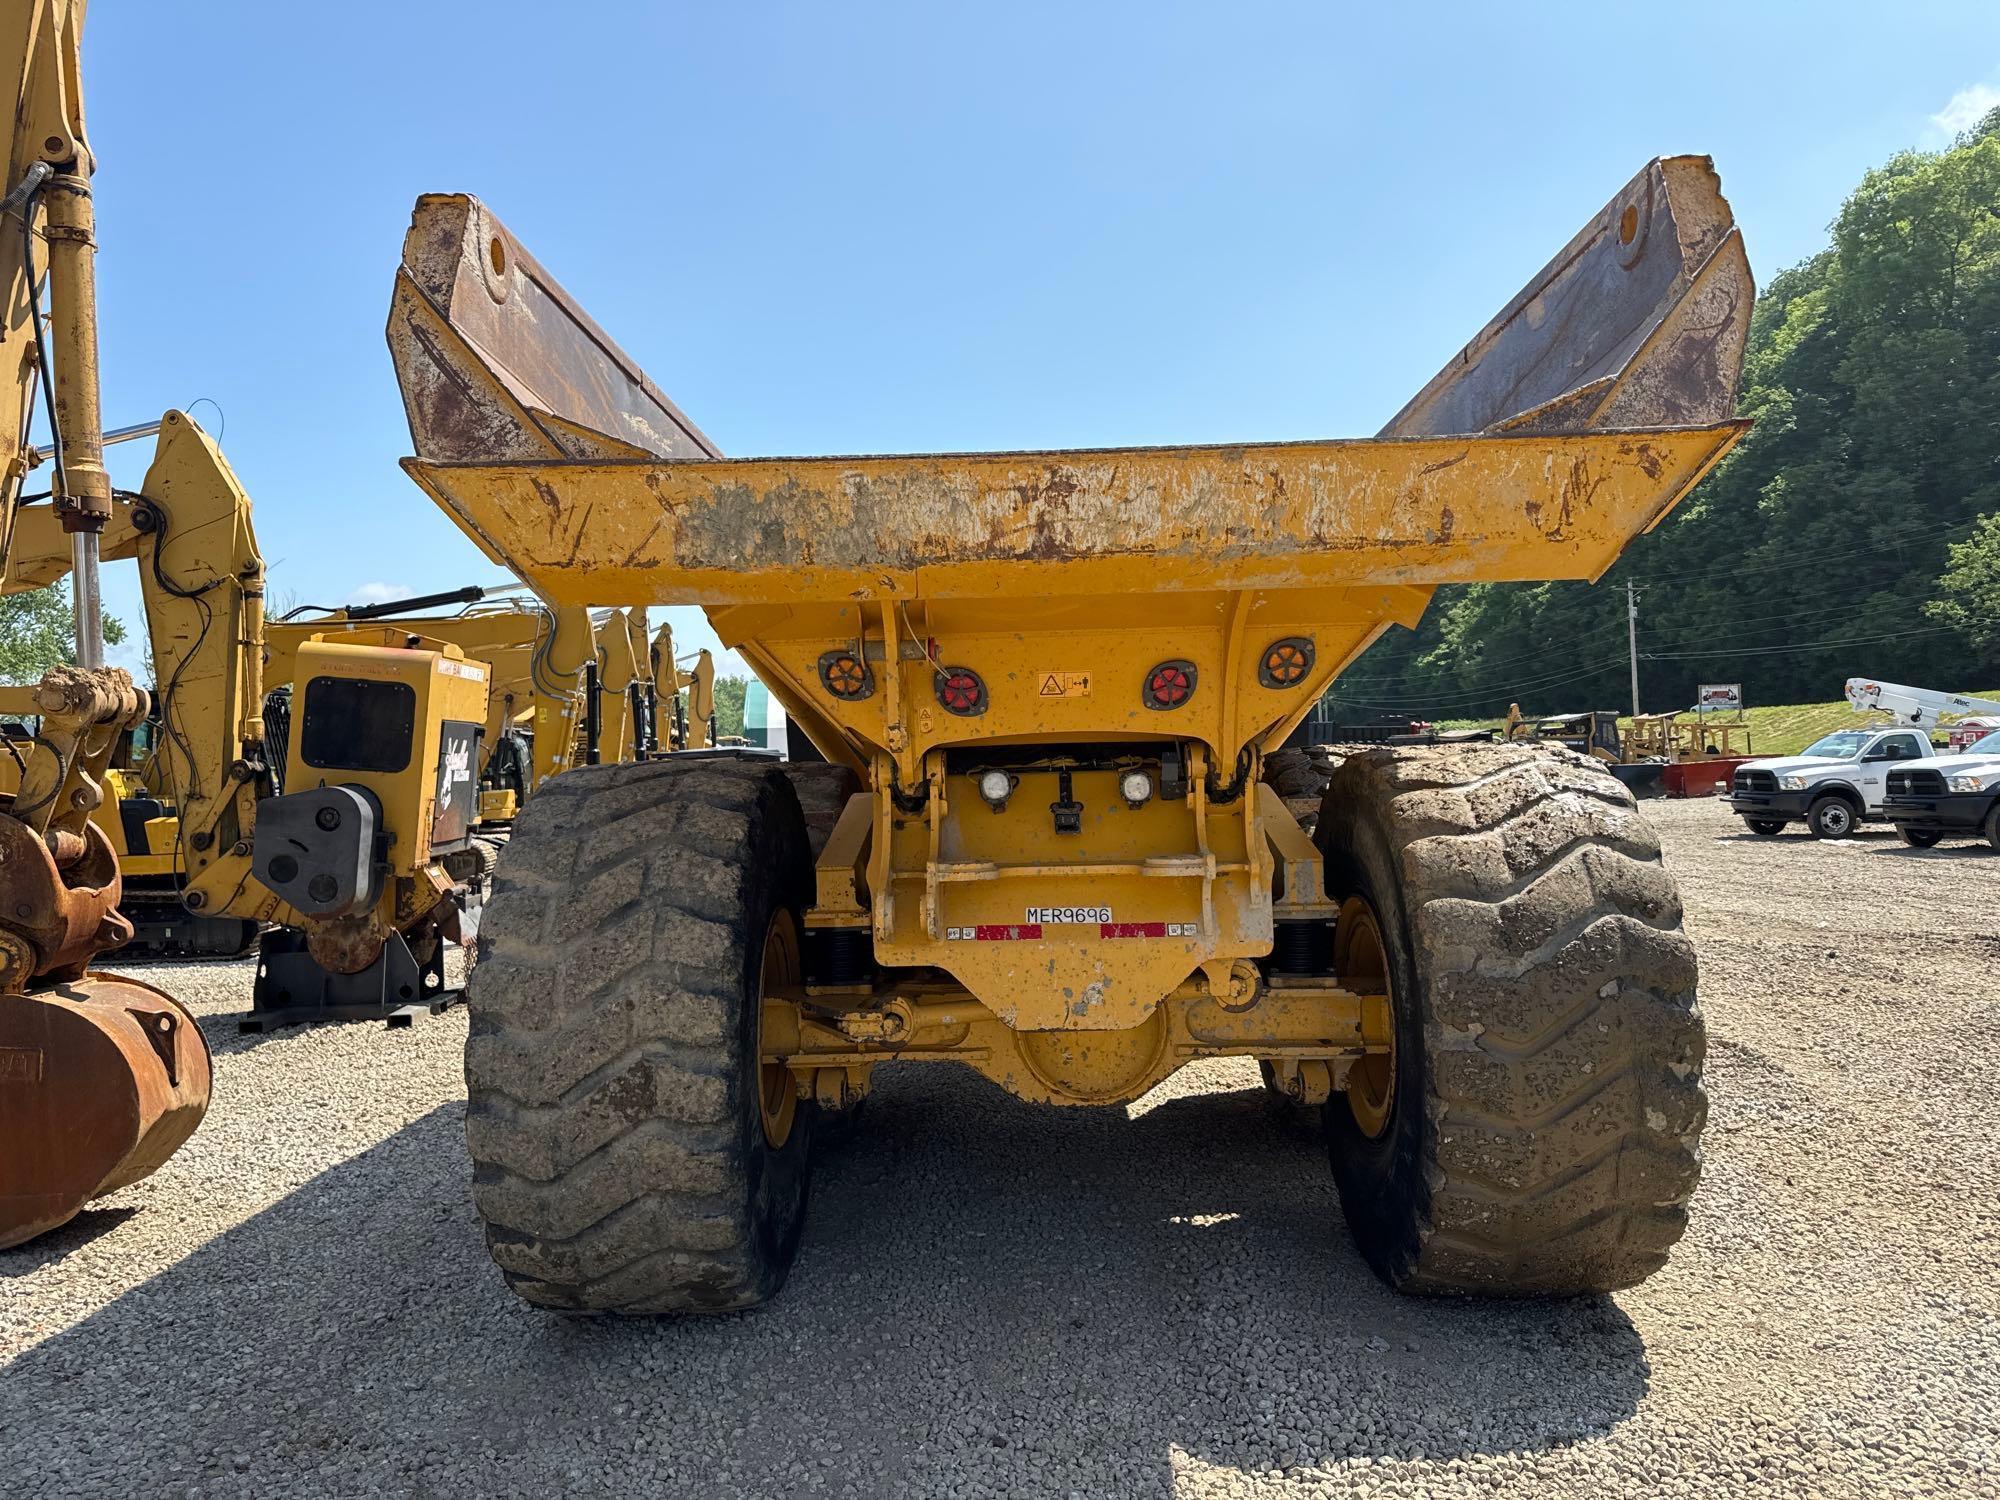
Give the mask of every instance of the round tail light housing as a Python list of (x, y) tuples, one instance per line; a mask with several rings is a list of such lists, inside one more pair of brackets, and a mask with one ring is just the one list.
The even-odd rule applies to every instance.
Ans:
[(1294, 637), (1280, 638), (1268, 646), (1260, 659), (1259, 681), (1265, 688), (1282, 689), (1294, 686), (1304, 679), (1312, 669), (1315, 657), (1313, 642), (1308, 637)]
[(1147, 708), (1158, 711), (1170, 711), (1183, 706), (1193, 696), (1198, 674), (1194, 664), (1184, 659), (1169, 659), (1158, 664), (1147, 673), (1142, 686), (1142, 700)]
[(823, 654), (818, 661), (818, 672), (823, 686), (832, 697), (845, 701), (856, 701), (870, 697), (875, 687), (872, 672), (864, 661), (848, 651), (834, 651)]
[(939, 703), (947, 712), (960, 716), (976, 716), (985, 712), (988, 705), (987, 688), (976, 672), (961, 666), (944, 666), (934, 677), (936, 695)]

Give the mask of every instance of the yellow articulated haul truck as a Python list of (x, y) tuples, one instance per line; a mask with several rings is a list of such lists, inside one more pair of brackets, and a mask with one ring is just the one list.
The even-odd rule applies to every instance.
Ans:
[[(1706, 158), (1649, 163), (1373, 440), (1057, 452), (725, 460), (474, 198), (432, 195), (417, 202), (388, 326), (416, 451), (406, 470), (488, 552), (552, 600), (700, 604), (826, 763), (722, 752), (568, 774), (528, 804), (501, 859), (470, 992), (468, 1136), (491, 1254), (523, 1298), (552, 1308), (638, 1312), (739, 1309), (776, 1292), (800, 1242), (815, 1125), (859, 1099), (883, 1064), (957, 1061), (1031, 1102), (1094, 1105), (1132, 1100), (1193, 1058), (1248, 1057), (1292, 1100), (1321, 1105), (1334, 1173), (1359, 1250), (1390, 1285), (1421, 1293), (1574, 1294), (1632, 1285), (1660, 1266), (1685, 1225), (1705, 1111), (1695, 960), (1655, 835), (1611, 776), (1564, 750), (1505, 745), (1385, 747), (1343, 761), (1310, 838), (1264, 777), (1267, 758), (1345, 668), (1447, 582), (1593, 578), (1672, 508), (1745, 430), (1732, 411), (1753, 294), (1741, 240)], [(839, 807), (815, 838), (807, 799)]]

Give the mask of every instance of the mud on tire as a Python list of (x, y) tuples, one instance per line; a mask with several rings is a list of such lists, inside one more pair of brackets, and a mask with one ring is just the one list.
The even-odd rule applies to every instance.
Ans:
[(1696, 999), (1696, 962), (1655, 834), (1614, 779), (1574, 752), (1525, 746), (1455, 746), (1374, 750), (1345, 761), (1330, 783), (1318, 830), (1333, 894), (1366, 896), (1379, 914), (1396, 1009), (1396, 1079), (1387, 1122), (1371, 1140), (1340, 1094), (1325, 1108), (1325, 1129), (1346, 1216), (1363, 1255), (1386, 1282), (1407, 1292), (1578, 1295), (1632, 1286), (1660, 1267), (1683, 1231), (1699, 1171), (1704, 1034)]
[(777, 1293), (796, 1251), (808, 1196), (813, 1105), (801, 1100), (782, 1144), (771, 1145), (760, 1109), (757, 1002), (767, 933), (811, 898), (807, 837), (796, 794), (774, 760), (706, 756), (584, 769), (550, 780), (525, 806), (500, 861), (469, 987), (467, 1138), (474, 1167), (474, 1197), (492, 1255), (516, 1293), (536, 1305), (580, 1311), (713, 1312), (749, 1307)]
[(810, 854), (816, 859), (830, 836), (849, 799), (861, 789), (859, 778), (845, 766), (829, 762), (784, 762), (783, 770), (799, 801), (808, 835)]
[(1309, 836), (1314, 830), (1329, 779), (1329, 773), (1325, 763), (1304, 748), (1283, 748), (1264, 756), (1262, 778), (1281, 798)]

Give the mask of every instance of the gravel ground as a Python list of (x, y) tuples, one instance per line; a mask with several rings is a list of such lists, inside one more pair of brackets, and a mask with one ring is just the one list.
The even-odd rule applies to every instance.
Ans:
[(567, 1320), (531, 1313), (501, 1288), (468, 1205), (461, 1133), (463, 1012), (394, 1033), (358, 1025), (240, 1039), (220, 1018), (248, 1002), (247, 964), (154, 970), (202, 1012), (219, 1055), (215, 1111), (191, 1144), (156, 1176), (0, 1263), (0, 1493), (59, 1494), (1286, 1495), (2000, 1495), (2000, 1151), (1992, 1102), (2000, 1072), (1999, 858), (1962, 848), (1917, 853), (1880, 834), (1837, 844), (1751, 838), (1715, 803), (1655, 803), (1702, 960), (1713, 1109), (1693, 1228), (1666, 1272), (1618, 1298), (1567, 1304), (1434, 1304), (1383, 1291), (1349, 1249), (1323, 1157), (1266, 1115), (1249, 1065), (1191, 1068), (1129, 1112), (1035, 1110), (952, 1068), (886, 1070), (861, 1133), (820, 1170), (807, 1242), (785, 1296), (752, 1315), (676, 1324)]

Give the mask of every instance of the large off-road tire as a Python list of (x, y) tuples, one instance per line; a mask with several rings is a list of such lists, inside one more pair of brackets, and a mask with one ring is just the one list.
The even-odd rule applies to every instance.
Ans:
[(1304, 748), (1284, 748), (1265, 755), (1262, 764), (1262, 781), (1273, 788), (1309, 835), (1313, 832), (1329, 778), (1328, 764)]
[(816, 860), (849, 800), (860, 788), (859, 779), (847, 767), (822, 761), (787, 761), (782, 767), (798, 798), (808, 833), (810, 854)]
[(1351, 757), (1332, 777), (1319, 829), (1334, 898), (1360, 897), (1374, 916), (1395, 1017), (1395, 1060), (1372, 1075), (1361, 1064), (1324, 1113), (1343, 1208), (1363, 1256), (1388, 1284), (1409, 1292), (1536, 1296), (1595, 1293), (1633, 1285), (1660, 1267), (1682, 1232), (1699, 1171), (1704, 1033), (1696, 1001), (1696, 962), (1654, 832), (1613, 777), (1573, 751), (1517, 745), (1382, 749)]
[(467, 1127), (477, 1205), (492, 1256), (518, 1294), (537, 1305), (578, 1311), (717, 1312), (754, 1306), (778, 1292), (795, 1254), (806, 1211), (814, 1105), (797, 1099), (785, 1069), (760, 1069), (759, 997), (765, 976), (796, 978), (800, 916), (812, 893), (806, 831), (795, 793), (780, 764), (765, 758), (701, 757), (582, 769), (548, 782), (526, 805), (502, 854), (468, 990)]

